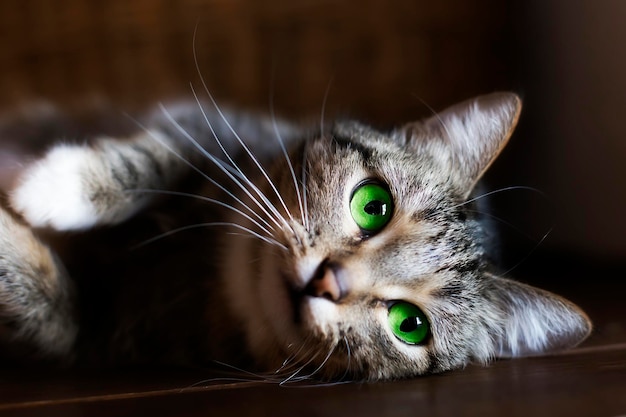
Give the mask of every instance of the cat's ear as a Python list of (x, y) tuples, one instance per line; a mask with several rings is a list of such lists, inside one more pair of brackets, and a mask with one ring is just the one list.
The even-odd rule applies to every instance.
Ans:
[(508, 357), (529, 356), (558, 351), (573, 347), (583, 341), (591, 333), (592, 325), (586, 314), (576, 305), (561, 297), (544, 290), (511, 280), (489, 276), (487, 280), (486, 294), (487, 301), (490, 305), (489, 332), (492, 345), (490, 350), (498, 357)]
[(521, 100), (515, 93), (500, 92), (482, 96), (456, 104), (423, 121), (406, 125), (400, 130), (405, 139), (418, 149), (429, 149), (436, 157), (444, 158), (454, 165), (454, 171), (458, 172), (469, 192), (505, 146), (517, 123), (521, 110)]

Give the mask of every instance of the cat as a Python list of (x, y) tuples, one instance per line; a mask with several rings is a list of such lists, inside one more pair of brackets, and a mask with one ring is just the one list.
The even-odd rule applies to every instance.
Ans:
[(582, 309), (552, 293), (497, 275), (489, 260), (487, 235), (478, 208), (477, 182), (506, 144), (518, 120), (522, 101), (513, 92), (484, 95), (455, 105), (431, 117), (383, 133), (354, 120), (311, 126), (246, 113), (222, 111), (214, 102), (179, 103), (159, 107), (136, 121), (137, 130), (125, 138), (101, 136), (87, 143), (63, 141), (61, 136), (43, 156), (22, 168), (0, 211), (0, 345), (5, 358), (77, 366), (172, 364), (183, 366), (210, 366), (217, 363), (257, 372), (283, 382), (316, 378), (326, 380), (380, 380), (404, 378), (461, 368), (469, 363), (484, 364), (495, 358), (537, 355), (574, 347), (589, 335), (592, 325)]

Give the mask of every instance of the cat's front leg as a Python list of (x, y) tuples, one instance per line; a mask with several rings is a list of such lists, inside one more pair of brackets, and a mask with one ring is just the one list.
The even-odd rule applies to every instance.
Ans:
[(49, 357), (69, 359), (77, 335), (77, 324), (73, 309), (73, 291), (71, 282), (57, 257), (33, 233), (31, 229), (15, 220), (12, 216), (0, 207), (0, 346), (2, 351), (16, 353), (20, 356), (34, 354), (40, 357)]
[(167, 138), (157, 132), (143, 132), (129, 139), (122, 140), (102, 138), (91, 145), (56, 145), (40, 160), (26, 168), (10, 197), (13, 208), (24, 217), (29, 224), (35, 227), (50, 227), (57, 230), (75, 230), (86, 229), (97, 225), (116, 224), (126, 220), (141, 209), (159, 192), (177, 178), (184, 166), (184, 162)]

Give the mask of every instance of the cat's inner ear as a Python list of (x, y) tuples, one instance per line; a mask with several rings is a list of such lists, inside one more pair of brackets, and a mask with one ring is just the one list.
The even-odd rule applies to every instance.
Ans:
[(419, 150), (427, 149), (437, 157), (447, 159), (452, 165), (451, 169), (461, 174), (460, 178), (464, 181), (463, 186), (468, 188), (468, 194), (480, 178), (507, 143), (517, 123), (521, 109), (521, 99), (514, 93), (501, 92), (482, 96), (456, 104), (423, 121), (406, 125), (401, 130), (406, 140)]
[(492, 347), (491, 351), (499, 357), (508, 357), (529, 356), (564, 350), (575, 346), (584, 340), (591, 332), (592, 324), (584, 312), (574, 304), (563, 298), (547, 291), (514, 281), (502, 278), (490, 277), (487, 284), (486, 297), (491, 308), (490, 320), (488, 324)]

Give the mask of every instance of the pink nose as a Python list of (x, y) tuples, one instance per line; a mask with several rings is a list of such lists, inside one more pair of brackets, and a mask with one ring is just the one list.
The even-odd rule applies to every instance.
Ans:
[(305, 290), (305, 294), (316, 297), (325, 298), (331, 301), (337, 302), (343, 299), (349, 293), (349, 287), (346, 273), (340, 264), (328, 261), (324, 261), (318, 268), (314, 276), (308, 284)]

